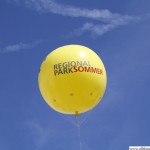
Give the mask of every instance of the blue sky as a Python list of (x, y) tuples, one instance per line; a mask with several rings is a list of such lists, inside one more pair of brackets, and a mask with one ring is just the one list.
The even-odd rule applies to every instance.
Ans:
[(57, 47), (69, 44), (79, 44), (84, 45), (94, 50), (101, 58), (106, 66), (108, 81), (106, 92), (102, 100), (96, 108), (92, 111), (87, 120), (81, 127), (82, 145), (84, 150), (127, 150), (130, 145), (150, 145), (150, 119), (149, 117), (150, 111), (149, 107), (150, 103), (149, 93), (150, 77), (150, 20), (150, 0), (112, 0), (82, 0), (71, 1), (61, 0), (0, 0), (0, 66), (1, 70), (0, 75), (0, 150), (7, 150), (79, 150), (79, 145), (76, 127), (66, 120), (66, 116), (61, 116), (47, 105), (40, 94), (38, 86), (38, 76), (39, 68), (45, 56)]

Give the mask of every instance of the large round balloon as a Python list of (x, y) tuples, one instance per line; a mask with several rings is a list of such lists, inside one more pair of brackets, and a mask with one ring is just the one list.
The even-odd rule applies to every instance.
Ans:
[(68, 45), (66, 46), (60, 47), (50, 53), (43, 62), (40, 69), (38, 81), (39, 81), (39, 87), (42, 95), (45, 100), (48, 104), (50, 106), (55, 110), (62, 113), (67, 114), (79, 114), (87, 111), (91, 109), (97, 105), (103, 96), (106, 88), (106, 84), (107, 80), (105, 68), (102, 61), (96, 53), (90, 49), (84, 46), (78, 45)]

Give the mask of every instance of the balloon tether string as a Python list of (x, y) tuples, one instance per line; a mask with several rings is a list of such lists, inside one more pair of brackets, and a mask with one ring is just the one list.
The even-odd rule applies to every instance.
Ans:
[(76, 112), (77, 124), (78, 136), (80, 148), (80, 150), (84, 150), (82, 148), (81, 135), (80, 128), (81, 124), (80, 121), (80, 117), (79, 119), (80, 115), (79, 116), (78, 112)]

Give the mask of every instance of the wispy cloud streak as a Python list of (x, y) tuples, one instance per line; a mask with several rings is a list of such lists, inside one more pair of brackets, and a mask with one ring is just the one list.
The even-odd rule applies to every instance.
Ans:
[(43, 41), (41, 40), (37, 40), (31, 43), (20, 43), (8, 45), (0, 49), (0, 52), (5, 53), (13, 52), (17, 52), (23, 50), (30, 49), (35, 47), (41, 43)]
[(36, 147), (39, 148), (43, 147), (46, 142), (48, 142), (48, 141), (50, 137), (50, 133), (51, 133), (48, 128), (43, 128), (39, 123), (32, 121), (28, 122), (27, 122), (23, 125), (27, 125), (25, 126), (28, 127), (29, 131), (32, 136), (33, 141)]
[(82, 17), (86, 18), (99, 20), (104, 21), (108, 21), (113, 20), (118, 18), (123, 17), (123, 19), (130, 19), (130, 16), (124, 15), (126, 16), (123, 16), (119, 14), (115, 13), (111, 13), (108, 9), (101, 9), (103, 10), (94, 9), (92, 10), (79, 8), (74, 6), (65, 5), (55, 2), (57, 1), (49, 0), (25, 0), (24, 3), (27, 7), (35, 9), (36, 11), (43, 12), (49, 12), (65, 16), (76, 17)]
[(118, 13), (112, 13), (110, 10), (106, 9), (100, 9), (102, 10), (96, 9), (92, 9), (92, 10), (84, 8), (81, 8), (69, 5), (65, 5), (57, 2), (54, 0), (13, 0), (14, 2), (18, 4), (22, 4), (29, 8), (33, 9), (41, 13), (51, 13), (60, 15), (65, 16), (76, 17), (81, 17), (94, 20), (99, 21), (100, 24), (96, 25), (92, 23), (86, 23), (82, 26), (84, 27), (79, 28), (81, 32), (80, 34), (86, 31), (90, 31), (91, 33), (96, 35), (99, 36), (120, 26), (125, 25), (126, 25), (131, 22), (140, 20), (141, 18), (137, 16), (122, 15)]
[(113, 24), (98, 24), (88, 23), (84, 23), (83, 26), (75, 30), (71, 33), (70, 34), (69, 36), (75, 36), (73, 35), (77, 36), (81, 35), (85, 32), (90, 32), (92, 36), (93, 37), (100, 36), (106, 33), (107, 32), (112, 30), (118, 27), (119, 25), (118, 26)]
[[(116, 28), (121, 25), (120, 23), (118, 24), (109, 23), (107, 24), (98, 24), (88, 23), (84, 23), (83, 26), (77, 29), (73, 32), (73, 35), (78, 35), (76, 36), (83, 34), (83, 33), (88, 31), (92, 34), (91, 35), (95, 37), (96, 36), (101, 36), (107, 32), (112, 30)], [(123, 25), (125, 25), (125, 24), (121, 24)]]
[(13, 0), (15, 3), (20, 4), (24, 4), (26, 7), (34, 9), (39, 12), (49, 12), (65, 16), (76, 17), (82, 17), (97, 20), (101, 21), (108, 22), (115, 20), (117, 20), (121, 22), (125, 22), (123, 21), (132, 19), (134, 18), (128, 15), (122, 15), (118, 13), (112, 13), (110, 10), (106, 9), (100, 9), (102, 10), (96, 9), (91, 10), (89, 9), (81, 8), (69, 5), (64, 5), (53, 0), (22, 0), (24, 1), (17, 0)]

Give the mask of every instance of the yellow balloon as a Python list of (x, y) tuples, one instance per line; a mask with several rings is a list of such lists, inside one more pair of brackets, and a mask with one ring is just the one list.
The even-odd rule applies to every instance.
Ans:
[(55, 110), (61, 113), (68, 114), (79, 114), (87, 111), (91, 109), (97, 105), (103, 96), (106, 88), (106, 84), (107, 80), (105, 68), (102, 61), (96, 53), (90, 49), (84, 46), (78, 45), (68, 45), (66, 46), (60, 47), (50, 53), (43, 62), (40, 69), (38, 80), (41, 93), (47, 104)]

